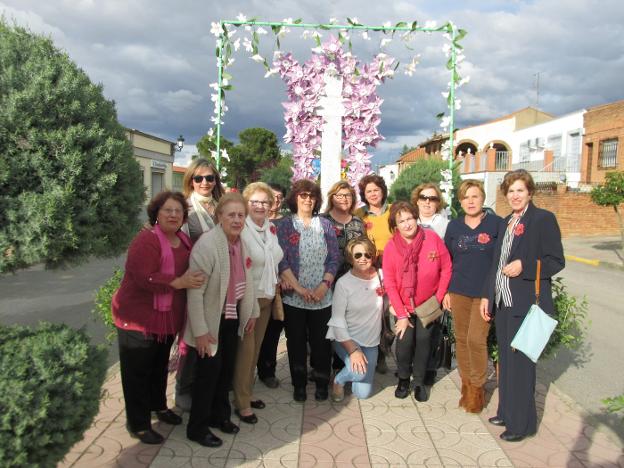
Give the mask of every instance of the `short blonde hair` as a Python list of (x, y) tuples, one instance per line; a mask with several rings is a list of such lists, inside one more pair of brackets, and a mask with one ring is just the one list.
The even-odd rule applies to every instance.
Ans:
[(446, 203), (444, 199), (441, 191), (437, 184), (429, 182), (418, 185), (412, 192), (411, 197), (411, 201), (412, 205), (417, 206), (418, 199), (422, 191), (426, 189), (431, 189), (435, 190), (436, 196), (440, 199), (436, 212), (438, 213), (442, 211), (446, 207)]
[(484, 185), (482, 181), (474, 179), (465, 179), (461, 184), (458, 190), (458, 195), (459, 201), (466, 197), (466, 192), (467, 194), (468, 189), (475, 187), (480, 191), (484, 200), (485, 200), (486, 194), (484, 189)]
[(263, 182), (253, 182), (246, 186), (242, 194), (246, 202), (248, 202), (253, 194), (258, 191), (264, 193), (268, 196), (271, 207), (274, 202), (274, 196), (273, 191), (269, 185)]
[(350, 214), (354, 214), (356, 203), (356, 193), (354, 188), (345, 180), (341, 180), (332, 185), (327, 194), (327, 205), (325, 213), (329, 213), (334, 207), (333, 200), (333, 196), (341, 190), (347, 189), (350, 193), (352, 202), (351, 205)]
[(376, 259), (377, 255), (377, 251), (374, 244), (368, 237), (364, 236), (359, 237), (351, 240), (347, 243), (345, 250), (345, 260), (352, 266), (354, 262), (353, 251), (356, 246), (360, 245), (364, 246), (366, 253), (371, 255), (373, 264), (375, 264)]

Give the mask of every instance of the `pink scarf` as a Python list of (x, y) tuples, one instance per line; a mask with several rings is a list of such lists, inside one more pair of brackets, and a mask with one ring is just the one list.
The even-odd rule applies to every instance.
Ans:
[[(161, 256), (159, 273), (170, 275), (175, 275), (175, 263), (171, 244), (163, 232), (158, 224), (156, 224), (153, 231), (158, 238), (160, 244)], [(170, 312), (172, 307), (174, 293), (172, 289), (167, 293), (154, 293), (153, 298), (153, 305), (155, 311), (162, 312)], [(191, 248), (191, 242), (189, 237), (183, 232), (180, 229), (176, 234), (183, 244), (189, 249)]]
[(417, 285), (418, 263), (418, 259), (425, 235), (422, 228), (418, 226), (416, 234), (412, 242), (408, 244), (402, 236), (396, 230), (393, 236), (393, 240), (398, 252), (401, 256), (403, 260), (402, 270), (401, 287), (399, 292), (402, 300), (405, 305), (408, 312), (413, 312), (415, 305), (415, 297)]

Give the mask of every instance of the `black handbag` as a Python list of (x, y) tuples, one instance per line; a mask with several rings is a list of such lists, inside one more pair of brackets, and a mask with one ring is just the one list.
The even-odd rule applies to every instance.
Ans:
[(389, 299), (384, 287), (382, 278), (379, 274), (379, 270), (376, 271), (379, 279), (380, 285), (384, 292), (383, 297), (383, 301), (381, 321), (382, 325), (381, 330), (380, 343), (379, 345), (383, 354), (387, 356), (392, 354), (392, 346), (396, 336), (391, 315), (389, 311), (390, 305)]
[(434, 324), (431, 334), (432, 351), (427, 368), (432, 369), (444, 368), (450, 370), (451, 370), (452, 366), (453, 346), (451, 332), (451, 318), (449, 312), (445, 310), (440, 321)]

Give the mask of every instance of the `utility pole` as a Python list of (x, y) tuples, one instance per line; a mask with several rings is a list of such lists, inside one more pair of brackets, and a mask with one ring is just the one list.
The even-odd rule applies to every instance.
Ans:
[(538, 72), (533, 75), (535, 78), (535, 89), (536, 93), (535, 100), (535, 105), (536, 109), (539, 109), (539, 99), (540, 79), (540, 74), (543, 72)]

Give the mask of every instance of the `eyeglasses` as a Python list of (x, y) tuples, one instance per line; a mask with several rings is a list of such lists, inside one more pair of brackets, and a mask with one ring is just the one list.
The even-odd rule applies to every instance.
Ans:
[(201, 183), (204, 178), (206, 182), (211, 183), (215, 182), (216, 178), (216, 176), (212, 174), (208, 174), (210, 175), (203, 175), (205, 176), (199, 175), (193, 176), (192, 179), (195, 183)]
[(309, 192), (302, 192), (297, 195), (303, 200), (311, 199), (314, 200), (316, 199), (316, 196)]
[(371, 254), (367, 253), (358, 252), (353, 255), (355, 259), (359, 259), (363, 256), (367, 259), (372, 259), (372, 258)]
[(346, 198), (351, 198), (351, 194), (337, 194), (339, 193), (335, 194), (334, 193), (333, 197), (339, 200), (348, 199)]
[(173, 209), (168, 208), (164, 209), (159, 210), (161, 211), (168, 216), (173, 215), (179, 215), (183, 214), (184, 211), (181, 209)]
[(418, 200), (425, 201), (435, 202), (439, 202), (440, 200), (441, 199), (437, 196), (430, 196), (422, 195), (422, 194), (418, 196)]
[(258, 206), (267, 207), (271, 205), (272, 204), (268, 201), (254, 200), (249, 200), (248, 203), (253, 206)]
[(413, 217), (409, 217), (407, 218), (406, 218), (397, 222), (398, 225), (403, 225), (417, 220)]

